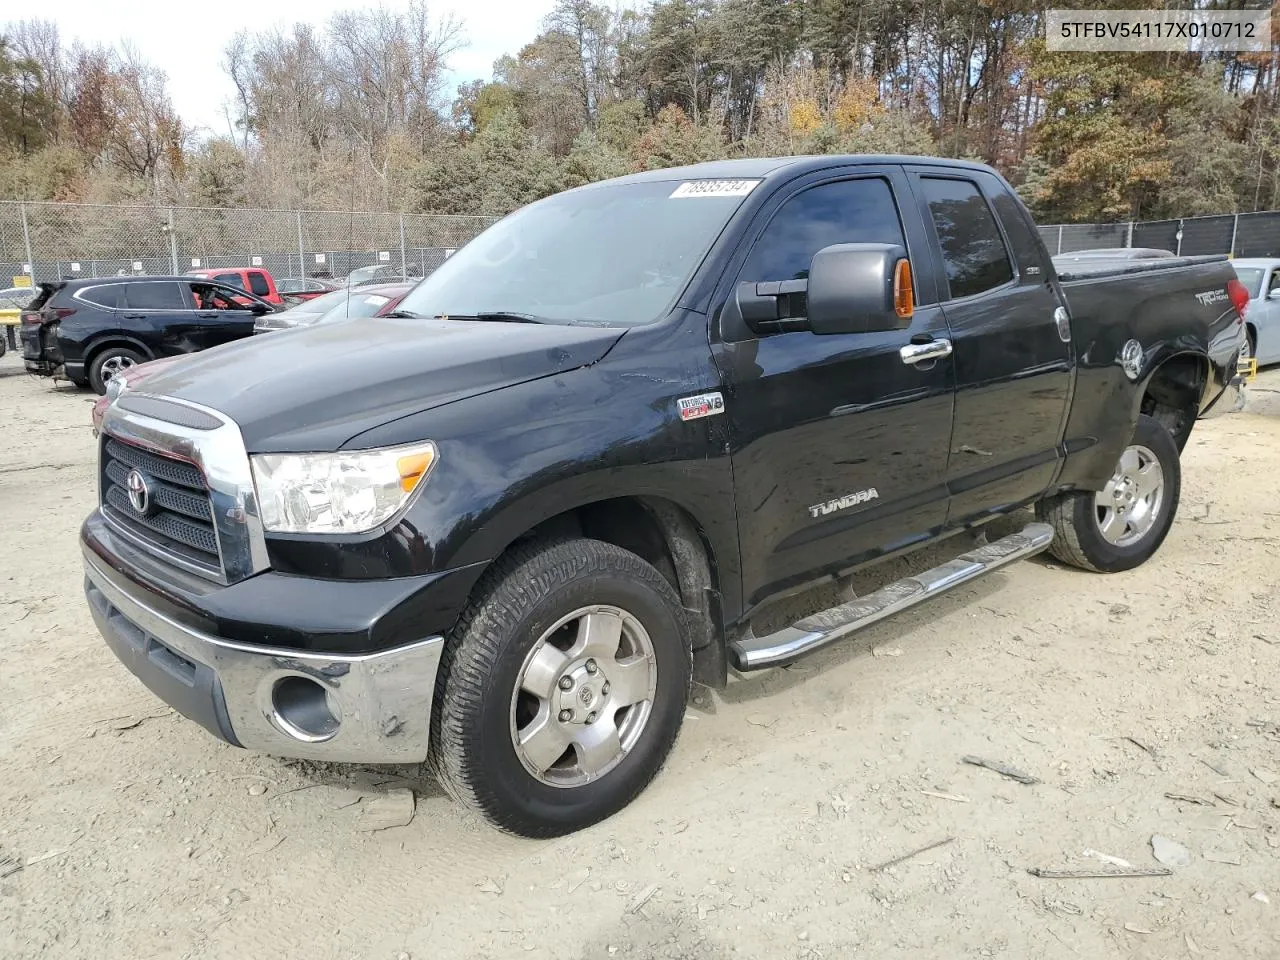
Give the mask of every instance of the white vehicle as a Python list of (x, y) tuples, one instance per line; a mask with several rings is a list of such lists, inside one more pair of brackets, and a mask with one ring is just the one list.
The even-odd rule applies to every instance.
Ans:
[(1250, 258), (1233, 260), (1232, 264), (1238, 277), (1249, 292), (1250, 298), (1245, 317), (1248, 340), (1244, 350), (1257, 359), (1259, 366), (1280, 362), (1280, 258)]

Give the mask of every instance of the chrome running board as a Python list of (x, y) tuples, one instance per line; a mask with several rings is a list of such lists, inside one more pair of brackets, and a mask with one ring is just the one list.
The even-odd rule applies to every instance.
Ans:
[(730, 657), (736, 669), (746, 671), (784, 664), (847, 635), (985, 574), (1043, 551), (1051, 545), (1053, 530), (1049, 524), (1030, 523), (1019, 532), (969, 551), (954, 559), (919, 574), (895, 581), (866, 596), (812, 615), (774, 633), (760, 637), (750, 634), (729, 644)]

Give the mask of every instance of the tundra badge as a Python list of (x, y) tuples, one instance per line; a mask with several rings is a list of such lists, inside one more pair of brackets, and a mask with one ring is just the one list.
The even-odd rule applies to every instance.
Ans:
[(681, 420), (686, 421), (724, 413), (724, 402), (721, 392), (713, 392), (677, 399), (678, 407)]
[(873, 486), (821, 504), (816, 504), (808, 508), (811, 518), (816, 518), (866, 502), (879, 497), (878, 491)]

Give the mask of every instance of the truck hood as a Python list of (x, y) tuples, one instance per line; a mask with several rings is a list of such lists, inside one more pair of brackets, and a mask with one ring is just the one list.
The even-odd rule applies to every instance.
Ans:
[(234, 419), (250, 452), (296, 452), (337, 450), (353, 437), (378, 425), (465, 398), (598, 362), (623, 335), (622, 329), (506, 322), (373, 317), (255, 336), (190, 356), (146, 378), (135, 387), (139, 392), (173, 397), (208, 406)]

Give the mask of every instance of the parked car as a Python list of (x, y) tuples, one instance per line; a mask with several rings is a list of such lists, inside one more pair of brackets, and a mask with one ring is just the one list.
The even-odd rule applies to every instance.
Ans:
[(382, 315), (393, 310), (399, 301), (416, 283), (372, 284), (355, 288), (343, 288), (286, 310), (261, 317), (255, 329), (260, 333), (347, 318), (364, 318)]
[[(293, 327), (335, 322), (343, 319), (385, 315), (392, 312), (403, 297), (414, 285), (392, 284), (362, 288), (359, 292), (339, 291), (345, 296), (330, 309), (319, 315), (307, 314), (294, 318), (284, 326), (263, 326), (262, 321), (291, 316), (295, 310), (288, 310), (259, 317), (254, 333), (266, 333)], [(91, 413), (95, 436), (101, 428), (103, 416), (109, 403), (123, 392), (136, 388), (139, 381), (170, 366), (183, 356), (179, 355), (145, 362), (124, 370), (108, 382), (106, 392), (93, 405)]]
[(314, 299), (328, 292), (339, 289), (340, 285), (331, 280), (315, 278), (287, 278), (277, 281), (277, 289), (287, 302), (302, 302)]
[(1072, 252), (1060, 254), (1054, 257), (1055, 263), (1089, 259), (1137, 260), (1164, 259), (1173, 258), (1177, 255), (1171, 251), (1157, 248), (1100, 248)]
[(1256, 358), (1259, 366), (1280, 362), (1280, 258), (1240, 258), (1232, 261), (1232, 266), (1248, 293), (1250, 298), (1245, 316), (1247, 337), (1247, 356)]
[(36, 293), (32, 287), (14, 287), (0, 289), (0, 327), (3, 331), (0, 335), (0, 357), (4, 356), (7, 348), (11, 347), (16, 348), (15, 330), (20, 321), (22, 310)]
[(251, 335), (257, 318), (274, 311), (272, 303), (216, 281), (186, 277), (107, 278), (43, 283), (23, 314), (21, 330), (25, 366), (29, 373), (70, 380), (104, 395), (108, 381), (128, 368), (157, 357), (194, 352)]
[(269, 271), (261, 268), (245, 268), (199, 269), (189, 271), (186, 275), (206, 278), (248, 293), (257, 298), (278, 306), (285, 302)]
[[(81, 528), (88, 604), (111, 650), (161, 698), (229, 743), (277, 754), (362, 763), (430, 761), (450, 792), (505, 829), (530, 836), (559, 835), (605, 818), (632, 801), (658, 772), (680, 730), (692, 681), (723, 686), (728, 673), (782, 665), (884, 617), (1041, 549), (1088, 571), (1127, 571), (1153, 556), (1179, 507), (1180, 453), (1198, 417), (1234, 410), (1245, 292), (1224, 258), (1080, 264), (1059, 276), (1026, 209), (998, 173), (980, 164), (917, 157), (818, 157), (725, 161), (643, 173), (558, 194), (501, 219), (412, 290), (389, 316), (258, 338), (192, 357), (116, 400), (105, 413), (100, 504)], [(1039, 520), (932, 569), (772, 632), (756, 634), (751, 619), (771, 598), (943, 540), (1027, 504)]]
[[(415, 282), (421, 278), (420, 271), (418, 276), (405, 276), (400, 267), (389, 264), (381, 264), (356, 269), (349, 273), (345, 281), (345, 287), (358, 287), (378, 283), (407, 282)], [(412, 275), (413, 269), (412, 264), (409, 271)]]

